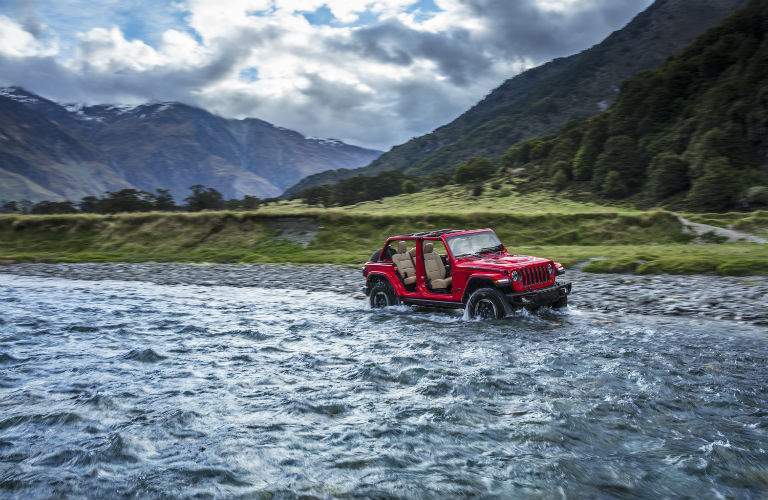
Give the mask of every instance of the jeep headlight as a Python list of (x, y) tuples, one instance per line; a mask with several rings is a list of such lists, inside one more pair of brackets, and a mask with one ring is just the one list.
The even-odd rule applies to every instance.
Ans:
[(549, 275), (553, 275), (555, 273), (555, 269), (553, 265), (552, 264), (548, 264), (547, 266), (547, 270)]
[(521, 280), (521, 277), (519, 272), (517, 271), (513, 271), (511, 274), (511, 279), (516, 282)]

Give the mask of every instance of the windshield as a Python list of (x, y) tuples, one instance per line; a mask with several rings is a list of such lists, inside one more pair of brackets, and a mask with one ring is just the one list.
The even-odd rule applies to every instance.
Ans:
[(447, 240), (449, 247), (454, 257), (460, 257), (470, 255), (479, 255), (482, 253), (502, 250), (503, 246), (497, 236), (493, 231), (487, 231), (485, 232), (449, 237)]

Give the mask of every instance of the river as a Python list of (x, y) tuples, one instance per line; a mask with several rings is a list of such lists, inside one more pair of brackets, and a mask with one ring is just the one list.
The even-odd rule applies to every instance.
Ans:
[[(727, 300), (700, 306), (685, 295), (675, 303), (676, 279), (573, 275), (574, 294), (567, 312), (522, 313), (499, 322), (466, 322), (460, 312), (433, 312), (401, 307), (371, 312), (358, 293), (360, 270), (332, 267), (143, 265), (24, 265), (0, 267), (0, 497), (119, 497), (208, 496), (434, 498), (462, 496), (562, 498), (623, 497), (765, 498), (768, 489), (768, 334), (759, 305), (768, 297), (765, 280), (732, 281), (751, 293), (750, 306), (734, 306)], [(712, 295), (727, 298), (730, 288)]]

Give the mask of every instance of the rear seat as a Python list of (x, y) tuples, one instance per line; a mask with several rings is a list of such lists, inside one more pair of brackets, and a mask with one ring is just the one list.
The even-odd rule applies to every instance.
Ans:
[(412, 285), (416, 283), (416, 269), (412, 258), (410, 254), (407, 250), (407, 244), (403, 241), (398, 241), (398, 252), (391, 258), (400, 275), (403, 279), (405, 285)]

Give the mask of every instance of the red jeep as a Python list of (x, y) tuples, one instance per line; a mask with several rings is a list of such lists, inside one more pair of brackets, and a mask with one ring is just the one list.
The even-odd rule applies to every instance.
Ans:
[(500, 319), (516, 309), (545, 307), (562, 308), (566, 306), (571, 283), (557, 283), (557, 276), (565, 273), (563, 266), (548, 259), (510, 254), (492, 229), (466, 230), (447, 229), (389, 237), (382, 249), (375, 252), (362, 271), (366, 281), (365, 291), (373, 309), (401, 304), (454, 309), (465, 308), (471, 318)]

